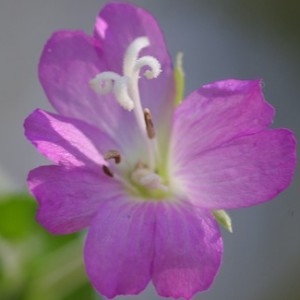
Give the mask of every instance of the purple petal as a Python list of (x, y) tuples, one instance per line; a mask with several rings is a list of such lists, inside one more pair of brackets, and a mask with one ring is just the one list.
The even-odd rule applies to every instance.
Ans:
[[(157, 79), (149, 80), (141, 78), (139, 82), (142, 103), (144, 108), (148, 107), (151, 111), (155, 125), (162, 130), (169, 120), (172, 112), (174, 97), (174, 87), (172, 66), (171, 61), (164, 39), (163, 35), (156, 21), (152, 15), (143, 9), (127, 3), (111, 3), (106, 5), (100, 13), (97, 19), (95, 29), (95, 35), (101, 43), (103, 56), (106, 58), (108, 69), (120, 73), (122, 72), (123, 61), (125, 52), (130, 43), (135, 39), (142, 36), (148, 37), (151, 45), (142, 51), (141, 55), (151, 55), (158, 59), (162, 66), (162, 72)], [(158, 130), (158, 134), (162, 137), (162, 133)]]
[(220, 265), (223, 247), (221, 238), (218, 226), (210, 213), (191, 208), (166, 205), (161, 205), (158, 209), (156, 224), (155, 239), (155, 253), (153, 267), (153, 282), (160, 296), (168, 297), (190, 299), (194, 294), (200, 291), (206, 290), (211, 284)]
[(31, 192), (37, 200), (39, 204), (37, 219), (47, 230), (55, 234), (64, 234), (78, 231), (90, 225), (91, 220), (95, 215), (99, 206), (104, 200), (112, 198), (121, 191), (121, 186), (114, 180), (103, 174), (102, 169), (92, 171), (80, 168), (69, 169), (61, 166), (44, 166), (35, 169), (30, 172), (28, 176), (28, 184)]
[(85, 248), (85, 262), (88, 275), (93, 285), (99, 293), (107, 297), (112, 298), (118, 295), (127, 294), (136, 294), (142, 291), (146, 286), (150, 279), (151, 262), (153, 257), (154, 215), (154, 207), (152, 203), (141, 203), (135, 202), (129, 199), (116, 198), (109, 201), (103, 202), (99, 207), (99, 212), (97, 216), (94, 220), (88, 233)]
[(83, 122), (58, 115), (53, 114), (40, 110), (35, 110), (25, 121), (24, 125), (26, 137), (35, 145), (38, 150), (48, 158), (55, 163), (72, 166), (76, 166), (91, 165), (101, 167), (99, 166), (105, 163), (102, 154), (106, 153), (109, 150), (120, 148), (105, 134), (96, 128), (89, 125)]
[(100, 46), (94, 38), (86, 36), (83, 32), (60, 31), (53, 34), (45, 46), (40, 60), (39, 69), (39, 74), (41, 83), (51, 103), (59, 114), (81, 120), (98, 127), (109, 135), (115, 140), (129, 148), (139, 144), (136, 140), (138, 129), (134, 118), (134, 114), (127, 111), (118, 104), (112, 95), (100, 96), (95, 93), (91, 88), (89, 84), (90, 80), (97, 74), (107, 69), (106, 66), (106, 59), (103, 55)]
[(264, 99), (261, 89), (261, 84), (259, 80), (250, 81), (226, 80), (206, 85), (193, 93), (177, 108), (174, 118), (173, 135), (174, 133), (172, 148), (177, 161), (184, 163), (189, 161), (191, 157), (198, 154), (217, 147), (223, 143), (240, 136), (257, 132), (265, 128), (272, 122), (274, 114), (274, 110)]
[(295, 167), (296, 162), (295, 141), (293, 134), (289, 131), (284, 129), (268, 130), (258, 133), (237, 138), (209, 151), (195, 155), (190, 157), (190, 161), (180, 168), (176, 176), (181, 179), (186, 193), (194, 204), (214, 209), (223, 208), (236, 208), (249, 206), (270, 200), (287, 187), (291, 182)]
[(44, 48), (40, 59), (39, 70), (39, 75), (41, 83), (51, 103), (61, 114), (74, 117), (81, 119), (94, 120), (97, 125), (97, 116), (99, 102), (101, 101), (89, 85), (89, 81), (98, 73), (105, 68), (105, 62), (101, 61), (99, 56), (101, 52), (100, 46), (93, 38), (86, 35), (80, 31), (73, 32), (69, 31), (60, 31), (54, 33), (47, 42)]

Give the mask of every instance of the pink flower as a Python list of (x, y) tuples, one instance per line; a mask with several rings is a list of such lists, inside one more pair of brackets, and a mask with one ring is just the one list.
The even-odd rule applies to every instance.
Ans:
[(213, 214), (215, 210), (246, 207), (270, 200), (289, 185), (295, 168), (295, 138), (287, 129), (270, 129), (275, 110), (263, 99), (260, 81), (226, 80), (205, 85), (192, 93), (179, 105), (175, 107), (175, 85), (171, 61), (161, 32), (154, 18), (142, 9), (129, 4), (107, 4), (98, 16), (92, 38), (81, 31), (59, 31), (53, 34), (45, 46), (39, 66), (39, 76), (46, 94), (57, 113), (53, 114), (39, 109), (33, 112), (25, 121), (25, 135), (42, 154), (52, 161), (53, 165), (36, 168), (29, 173), (28, 180), (29, 189), (39, 203), (37, 219), (46, 229), (55, 234), (68, 234), (89, 227), (85, 247), (85, 262), (87, 274), (96, 290), (109, 298), (124, 294), (136, 294), (142, 291), (151, 280), (160, 296), (190, 299), (194, 294), (210, 287), (220, 265), (223, 248), (219, 227)]

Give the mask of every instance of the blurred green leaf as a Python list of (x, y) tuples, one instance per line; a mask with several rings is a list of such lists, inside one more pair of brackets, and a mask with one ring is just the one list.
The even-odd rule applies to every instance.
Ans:
[(86, 277), (82, 257), (83, 239), (81, 234), (74, 234), (63, 236), (55, 236), (49, 233), (36, 222), (35, 218), (35, 214), (37, 206), (35, 200), (27, 194), (12, 194), (10, 195), (0, 196), (0, 300), (79, 300), (83, 299), (88, 300), (95, 300), (95, 294)]
[(18, 194), (16, 195), (0, 196), (0, 210), (1, 214), (0, 221), (0, 233), (2, 237), (12, 239), (18, 239), (23, 238), (34, 230), (36, 225), (34, 216), (35, 214), (36, 204), (30, 196), (26, 194)]

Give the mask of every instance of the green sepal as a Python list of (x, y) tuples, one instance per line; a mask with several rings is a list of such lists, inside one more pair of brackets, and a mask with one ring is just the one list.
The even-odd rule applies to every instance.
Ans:
[(175, 67), (174, 71), (175, 87), (175, 105), (179, 105), (182, 101), (184, 96), (185, 82), (185, 74), (183, 68), (183, 53), (181, 52), (179, 52), (176, 57)]
[(216, 210), (212, 212), (215, 218), (220, 225), (231, 233), (232, 233), (232, 222), (230, 217), (225, 210)]

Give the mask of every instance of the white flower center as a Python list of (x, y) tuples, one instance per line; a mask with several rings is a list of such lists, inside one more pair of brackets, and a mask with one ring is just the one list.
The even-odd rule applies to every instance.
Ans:
[[(137, 124), (147, 145), (148, 154), (145, 163), (137, 162), (137, 166), (132, 171), (130, 180), (136, 185), (144, 187), (150, 190), (157, 190), (168, 191), (167, 186), (163, 184), (161, 177), (155, 171), (156, 167), (160, 160), (153, 122), (150, 110), (142, 107), (138, 85), (141, 69), (145, 67), (147, 68), (143, 75), (148, 79), (152, 79), (158, 77), (161, 72), (161, 66), (158, 60), (152, 56), (148, 56), (138, 57), (141, 50), (150, 45), (148, 37), (139, 37), (130, 44), (125, 53), (123, 64), (123, 75), (108, 71), (103, 72), (95, 76), (90, 82), (91, 88), (96, 92), (103, 95), (112, 92), (116, 100), (124, 109), (134, 112)], [(109, 169), (105, 165), (105, 173), (111, 175)]]
[(160, 176), (157, 174), (148, 169), (147, 167), (142, 165), (143, 164), (138, 164), (135, 170), (132, 172), (131, 177), (132, 181), (138, 185), (144, 186), (145, 187), (151, 190), (152, 189), (156, 189), (167, 192), (169, 188), (165, 185), (164, 185), (162, 180)]

